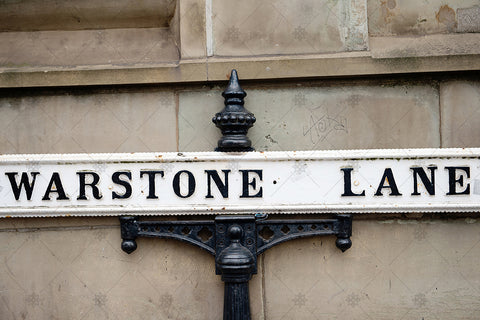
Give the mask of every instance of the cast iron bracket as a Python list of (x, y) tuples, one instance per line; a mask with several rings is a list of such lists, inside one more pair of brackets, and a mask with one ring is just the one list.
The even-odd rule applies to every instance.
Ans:
[(200, 221), (140, 221), (138, 217), (120, 217), (122, 244), (122, 250), (131, 254), (137, 247), (136, 241), (137, 237), (148, 237), (174, 239), (194, 245), (206, 251), (215, 257), (216, 274), (221, 275), (225, 285), (224, 308), (224, 320), (245, 320), (250, 319), (250, 308), (248, 288), (248, 282), (257, 271), (257, 256), (275, 245), (294, 239), (307, 237), (336, 235), (336, 245), (340, 250), (345, 251), (351, 247), (352, 221), (352, 216), (347, 214), (339, 214), (331, 219), (287, 220), (261, 220), (253, 215), (240, 215), (216, 216), (214, 221), (210, 220)]
[[(233, 242), (228, 231), (231, 226), (238, 226), (242, 233), (238, 241), (249, 250), (254, 257), (256, 265), (256, 257), (270, 248), (276, 245), (293, 239), (316, 236), (324, 236), (333, 235), (337, 236), (336, 245), (343, 252), (350, 248), (352, 244), (350, 239), (352, 231), (352, 216), (348, 214), (338, 214), (330, 219), (324, 219), (264, 220), (254, 216), (244, 215), (217, 216), (215, 220), (193, 221), (140, 221), (138, 217), (128, 216), (120, 217), (122, 244), (122, 250), (130, 254), (137, 249), (136, 238), (145, 237), (173, 239), (185, 242), (196, 246), (215, 256), (219, 256), (222, 251)], [(217, 274), (220, 274), (217, 266)], [(256, 268), (252, 274), (256, 274)]]

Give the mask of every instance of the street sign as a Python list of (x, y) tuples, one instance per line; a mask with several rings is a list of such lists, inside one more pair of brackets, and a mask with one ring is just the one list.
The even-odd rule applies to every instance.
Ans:
[(155, 215), (270, 213), (292, 214), (305, 213), (373, 213), (406, 212), (470, 212), (480, 210), (480, 149), (400, 149), (396, 150), (370, 150), (226, 153), (218, 152), (186, 153), (79, 154), (48, 155), (0, 155), (0, 217), (22, 217)]

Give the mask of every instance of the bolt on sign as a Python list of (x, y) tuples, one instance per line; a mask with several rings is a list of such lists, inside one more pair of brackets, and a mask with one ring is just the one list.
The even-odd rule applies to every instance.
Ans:
[(372, 150), (228, 153), (214, 152), (190, 153), (165, 153), (38, 155), (0, 155), (0, 217), (51, 216), (164, 215), (196, 214), (281, 213), (285, 214), (343, 212), (356, 213), (421, 212), (467, 212), (480, 210), (480, 149), (400, 149), (396, 150)]

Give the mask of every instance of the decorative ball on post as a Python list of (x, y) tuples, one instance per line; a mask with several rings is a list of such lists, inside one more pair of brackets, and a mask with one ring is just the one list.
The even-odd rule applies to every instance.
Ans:
[(344, 252), (349, 249), (352, 245), (352, 241), (351, 241), (350, 237), (344, 238), (338, 237), (336, 241), (336, 246), (343, 252)]
[(337, 214), (336, 217), (338, 220), (339, 225), (340, 223), (340, 230), (341, 230), (337, 235), (336, 245), (343, 253), (347, 250), (352, 246), (352, 242), (350, 238), (352, 235), (352, 216), (349, 214)]
[(125, 252), (129, 254), (133, 252), (137, 249), (137, 244), (135, 240), (123, 240), (121, 246), (122, 250)]
[(246, 135), (247, 135), (248, 129), (252, 127), (256, 120), (253, 114), (244, 108), (244, 99), (247, 94), (241, 87), (238, 81), (237, 70), (232, 70), (229, 83), (222, 95), (225, 99), (225, 108), (220, 112), (215, 114), (212, 120), (221, 131), (223, 136), (218, 142), (218, 146), (214, 151), (229, 152), (237, 152), (254, 151), (251, 145), (252, 144)]

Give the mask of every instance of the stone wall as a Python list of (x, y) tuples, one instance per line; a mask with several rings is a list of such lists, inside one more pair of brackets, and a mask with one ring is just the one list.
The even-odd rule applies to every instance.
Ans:
[[(370, 221), (354, 221), (353, 248), (342, 254), (334, 245), (335, 238), (307, 239), (288, 242), (269, 250), (259, 257), (259, 272), (250, 282), (250, 294), (253, 319), (429, 319), (477, 319), (479, 308), (480, 276), (478, 270), (478, 257), (480, 253), (480, 225), (475, 218), (449, 221), (435, 220), (413, 221), (396, 220)], [(222, 319), (223, 284), (215, 274), (213, 258), (202, 250), (171, 240), (139, 239), (137, 251), (129, 256), (120, 250), (120, 233), (116, 219), (77, 219), (71, 218), (52, 221), (18, 220), (3, 222), (0, 234), (2, 245), (0, 312), (2, 319)]]
[[(264, 253), (259, 260), (259, 272), (251, 282), (251, 297), (254, 319), (351, 319), (420, 318), (434, 315), (436, 319), (475, 319), (479, 309), (480, 274), (475, 262), (480, 252), (480, 225), (475, 218), (444, 220), (412, 219), (355, 220), (352, 249), (342, 254), (335, 247), (333, 238), (299, 240), (281, 245)], [(171, 240), (139, 239), (139, 249), (130, 256), (121, 251), (119, 224), (115, 218), (59, 218), (55, 219), (6, 219), (1, 224), (2, 249), (0, 270), (2, 277), (0, 312), (7, 319), (136, 319), (220, 319), (222, 311), (223, 284), (214, 273), (214, 259), (200, 250)], [(411, 79), (407, 78), (330, 81), (300, 81), (278, 84), (246, 83), (244, 87), (248, 94), (246, 107), (259, 119), (249, 135), (258, 150), (287, 150), (464, 146), (478, 147), (477, 130), (480, 82), (468, 77), (445, 80), (441, 78)], [(11, 153), (174, 151), (212, 151), (220, 134), (209, 119), (223, 106), (222, 88), (198, 86), (167, 88), (160, 86), (137, 88), (111, 89), (34, 89), (4, 93), (0, 106), (3, 124), (1, 149)]]
[[(211, 0), (145, 1), (137, 8), (128, 0), (115, 4), (101, 0), (111, 25), (96, 24), (79, 27), (69, 22), (42, 24), (40, 17), (74, 11), (88, 19), (89, 8), (60, 3), (56, 11), (41, 11), (34, 0), (23, 2), (31, 11), (14, 6), (13, 0), (0, 11), (11, 23), (0, 22), (0, 39), (8, 45), (0, 46), (0, 153), (56, 153), (212, 151), (221, 134), (210, 118), (224, 106), (221, 94), (231, 69), (237, 68), (242, 86), (247, 91), (246, 107), (258, 120), (248, 134), (258, 151), (341, 149), (479, 147), (480, 97), (478, 34), (475, 1), (416, 1), (353, 0), (349, 1), (242, 1)], [(479, 215), (435, 217), (413, 213), (405, 216), (357, 216), (353, 222), (353, 248), (342, 254), (335, 246), (333, 237), (293, 240), (268, 250), (259, 257), (259, 271), (249, 283), (253, 319), (477, 319), (480, 312), (480, 230)], [(172, 240), (138, 239), (138, 249), (129, 256), (121, 251), (119, 223), (116, 218), (63, 218), (0, 219), (0, 319), (222, 319), (223, 283), (215, 274), (213, 258), (197, 248)], [(22, 29), (11, 16), (18, 11), (38, 18)], [(138, 12), (151, 17), (155, 23), (138, 25)], [(151, 14), (156, 5), (165, 7), (166, 12)]]

